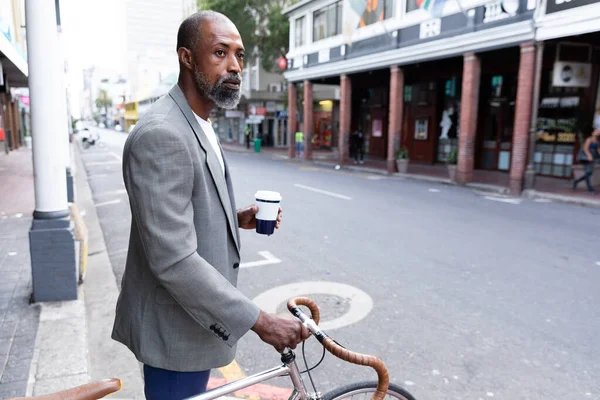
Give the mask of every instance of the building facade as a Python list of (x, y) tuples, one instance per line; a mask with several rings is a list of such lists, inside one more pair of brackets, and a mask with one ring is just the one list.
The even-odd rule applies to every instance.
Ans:
[[(490, 1), (473, 0), (420, 2), (413, 0), (364, 1), (364, 8), (354, 9), (348, 0), (303, 0), (283, 11), (290, 18), (290, 48), (285, 76), (288, 81), (290, 125), (299, 114), (311, 115), (316, 103), (307, 101), (315, 84), (338, 85), (340, 90), (339, 120), (332, 123), (339, 126), (339, 133), (335, 141), (341, 163), (348, 160), (350, 131), (358, 129), (366, 134), (366, 152), (372, 160), (386, 160), (389, 172), (395, 171), (395, 152), (401, 148), (407, 149), (411, 163), (429, 164), (444, 163), (452, 149), (458, 149), (457, 180), (462, 183), (472, 181), (474, 169), (501, 171), (508, 175), (508, 185), (513, 192), (520, 193), (526, 180), (526, 173), (569, 178), (582, 135), (589, 134), (598, 102), (598, 30), (600, 26), (600, 3), (590, 0), (551, 0), (540, 7), (536, 0), (516, 0)], [(311, 136), (318, 129), (314, 120), (305, 125), (305, 148), (313, 143)], [(302, 105), (297, 99), (300, 86), (304, 100)], [(310, 157), (310, 149), (303, 156)]]
[(178, 72), (178, 64), (176, 48), (177, 31), (181, 23), (190, 13), (193, 9), (193, 3), (188, 0), (126, 0), (126, 29), (128, 77), (128, 96), (127, 101), (140, 101), (152, 96), (157, 86)]
[(24, 144), (25, 128), (28, 124), (24, 116), (29, 110), (29, 99), (27, 95), (21, 97), (21, 92), (13, 90), (11, 88), (24, 88), (28, 86), (28, 66), (26, 52), (25, 17), (24, 0), (3, 1), (0, 5), (0, 129), (0, 141), (3, 145), (2, 150), (9, 151), (17, 149)]

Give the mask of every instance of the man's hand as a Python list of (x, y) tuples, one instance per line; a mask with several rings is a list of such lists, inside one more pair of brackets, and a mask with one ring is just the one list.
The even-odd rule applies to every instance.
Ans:
[(265, 342), (272, 345), (281, 354), (287, 347), (295, 349), (297, 345), (309, 337), (310, 333), (308, 329), (296, 318), (286, 315), (279, 315), (269, 314), (261, 311), (259, 315), (258, 319), (252, 329)]
[[(239, 227), (243, 229), (256, 229), (256, 213), (258, 212), (258, 208), (256, 205), (252, 205), (237, 211), (238, 223)], [(281, 223), (282, 217), (282, 208), (280, 207), (278, 211), (277, 221), (275, 228), (279, 229)]]

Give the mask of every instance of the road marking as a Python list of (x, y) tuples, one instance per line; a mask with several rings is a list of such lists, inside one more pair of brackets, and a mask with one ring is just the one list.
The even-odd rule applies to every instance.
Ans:
[(539, 199), (535, 199), (534, 202), (539, 203), (552, 203), (552, 200), (541, 198), (537, 198)]
[(438, 189), (431, 188), (430, 187), (429, 192), (434, 193), (438, 193), (441, 191)]
[(281, 304), (286, 303), (291, 298), (298, 296), (304, 296), (312, 294), (326, 294), (341, 297), (350, 301), (349, 310), (343, 315), (337, 318), (322, 322), (318, 325), (325, 330), (330, 330), (339, 328), (359, 322), (369, 314), (373, 306), (373, 302), (370, 296), (363, 291), (350, 285), (332, 282), (320, 281), (312, 282), (301, 282), (280, 286), (267, 291), (254, 298), (253, 302), (265, 312), (276, 313), (278, 308)]
[(120, 156), (117, 154), (113, 152), (109, 152), (109, 154), (116, 158), (118, 160), (120, 161), (118, 162), (122, 162), (122, 160), (121, 156)]
[(347, 196), (327, 191), (320, 189), (314, 188), (312, 187), (299, 184), (294, 184), (294, 186), (303, 189), (311, 191), (318, 193), (324, 194), (329, 196), (346, 200), (351, 200), (352, 198)]
[(231, 363), (226, 366), (218, 368), (219, 371), (228, 382), (238, 380), (246, 377), (246, 374), (242, 370), (238, 363), (234, 359)]
[(376, 175), (370, 175), (366, 177), (366, 179), (371, 180), (384, 180), (388, 178), (382, 176)]
[(258, 252), (258, 254), (265, 259), (264, 260), (242, 263), (240, 264), (240, 268), (250, 268), (254, 267), (281, 263), (281, 260), (280, 260), (273, 256), (270, 252), (266, 251), (262, 251)]
[(320, 168), (314, 167), (300, 167), (299, 170), (304, 171), (320, 171)]
[[(292, 393), (292, 389), (279, 387), (266, 384), (259, 383), (246, 388), (242, 389), (234, 393), (235, 398), (241, 398), (253, 400), (285, 400), (289, 399)], [(219, 387), (229, 383), (226, 379), (222, 378), (210, 377), (208, 384), (208, 389), (211, 389)], [(234, 399), (234, 397), (222, 397), (219, 399)]]
[[(292, 389), (287, 388), (283, 388), (265, 384), (258, 384), (238, 391), (232, 394), (238, 398), (244, 398), (248, 400), (284, 400), (290, 397)], [(216, 388), (237, 380), (245, 378), (246, 374), (234, 359), (230, 364), (224, 367), (218, 368), (223, 378), (210, 377), (208, 385), (208, 389)], [(222, 398), (227, 399), (227, 397)]]
[(114, 199), (116, 200), (104, 201), (106, 202), (96, 203), (95, 206), (97, 207), (101, 207), (109, 205), (117, 204), (121, 202), (121, 200), (119, 199)]
[(115, 165), (119, 165), (122, 163), (119, 161), (98, 161), (96, 162), (88, 162), (84, 164), (87, 166), (96, 166)]
[(599, 266), (600, 266), (600, 261), (596, 262), (596, 265)]
[(509, 198), (505, 198), (489, 196), (484, 196), (485, 199), (494, 201), (507, 203), (512, 204), (521, 204), (522, 200), (523, 199)]

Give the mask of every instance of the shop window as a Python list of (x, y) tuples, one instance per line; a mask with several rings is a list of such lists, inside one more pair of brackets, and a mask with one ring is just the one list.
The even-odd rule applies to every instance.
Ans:
[(304, 45), (305, 43), (305, 23), (306, 19), (304, 16), (295, 20), (295, 47), (299, 47)]
[(578, 138), (577, 133), (578, 129), (585, 117), (581, 115), (581, 106), (580, 101), (585, 92), (585, 88), (556, 87), (552, 85), (552, 70), (546, 70), (542, 76), (542, 90), (540, 104), (538, 109), (537, 136), (534, 161), (536, 173), (543, 175), (566, 178), (571, 177), (571, 169), (574, 162), (574, 155)]
[(360, 24), (361, 27), (369, 25), (387, 19), (392, 18), (394, 14), (395, 0), (367, 0), (366, 9), (363, 14)]
[(422, 0), (421, 1), (417, 0), (407, 0), (406, 5), (406, 13), (411, 12), (419, 9), (422, 2)]
[(342, 1), (337, 2), (315, 11), (313, 15), (313, 41), (316, 41), (341, 34), (342, 26)]
[(457, 77), (453, 77), (444, 82), (444, 94), (443, 103), (444, 107), (442, 111), (439, 126), (439, 134), (437, 152), (437, 162), (446, 162), (450, 153), (458, 147), (460, 101), (459, 90), (457, 81)]
[(406, 85), (404, 88), (404, 102), (409, 103), (413, 102), (412, 101), (412, 86), (410, 85)]
[(417, 119), (415, 122), (415, 129), (414, 138), (417, 140), (427, 140), (428, 136), (428, 119), (424, 118), (425, 119)]

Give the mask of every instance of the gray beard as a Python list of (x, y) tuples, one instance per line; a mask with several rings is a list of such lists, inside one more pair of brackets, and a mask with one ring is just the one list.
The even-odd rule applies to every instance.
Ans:
[(217, 106), (224, 109), (234, 109), (238, 106), (241, 96), (241, 90), (234, 90), (224, 87), (223, 87), (224, 80), (235, 78), (241, 81), (241, 77), (236, 74), (231, 74), (220, 79), (215, 85), (211, 85), (205, 75), (195, 66), (194, 73), (197, 87), (201, 93), (203, 93), (205, 97), (211, 101)]

